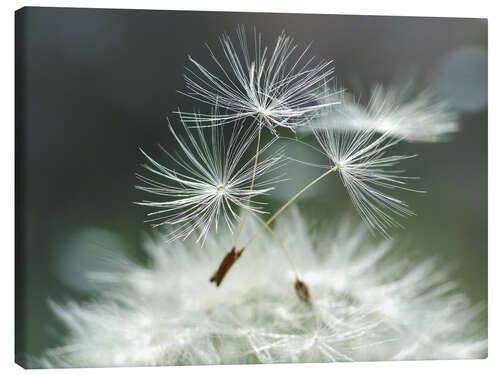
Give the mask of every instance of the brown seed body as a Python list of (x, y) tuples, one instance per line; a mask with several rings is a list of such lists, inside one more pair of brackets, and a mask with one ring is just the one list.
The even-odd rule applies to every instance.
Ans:
[(307, 285), (302, 281), (297, 278), (294, 285), (296, 292), (297, 295), (301, 300), (309, 305), (311, 304), (309, 291)]
[(243, 252), (245, 248), (243, 248), (237, 251), (234, 245), (231, 250), (225, 255), (219, 266), (217, 270), (210, 279), (210, 282), (214, 282), (218, 288), (226, 274), (232, 266), (236, 260), (240, 257)]

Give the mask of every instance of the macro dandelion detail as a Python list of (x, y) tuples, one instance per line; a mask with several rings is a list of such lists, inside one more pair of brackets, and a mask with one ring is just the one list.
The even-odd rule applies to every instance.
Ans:
[(333, 79), (334, 75), (333, 65), (331, 61), (316, 63), (314, 57), (307, 57), (308, 47), (301, 52), (290, 37), (282, 33), (278, 38), (273, 48), (263, 46), (262, 37), (254, 29), (254, 52), (250, 50), (244, 28), (240, 26), (237, 31), (239, 49), (235, 47), (230, 37), (226, 33), (219, 38), (224, 57), (223, 61), (209, 48), (210, 54), (219, 72), (211, 72), (189, 56), (189, 61), (194, 65), (195, 69), (188, 68), (185, 75), (186, 91), (180, 92), (198, 101), (214, 106), (218, 106), (227, 112), (218, 114), (194, 115), (184, 112), (180, 112), (187, 121), (204, 121), (208, 126), (213, 119), (226, 123), (236, 120), (251, 118), (256, 122), (261, 120), (268, 129), (274, 133), (277, 127), (285, 127), (293, 130), (297, 127), (305, 124), (317, 115), (319, 109), (338, 104), (334, 99), (335, 95), (324, 89)]
[(280, 218), (275, 229), (295, 257), (301, 258), (302, 275), (311, 288), (313, 302), (310, 307), (299, 301), (287, 285), (294, 279), (268, 234), (259, 238), (252, 255), (242, 258), (228, 282), (218, 289), (206, 282), (205, 276), (217, 261), (221, 246), (232, 237), (227, 230), (217, 236), (209, 235), (202, 252), (193, 240), (166, 243), (152, 237), (144, 243), (151, 260), (149, 267), (125, 261), (122, 271), (93, 273), (88, 276), (101, 285), (99, 298), (87, 304), (67, 303), (51, 303), (52, 308), (64, 324), (68, 332), (63, 344), (47, 351), (38, 364), (44, 367), (119, 366), (354, 361), (379, 360), (475, 358), (486, 355), (486, 340), (480, 328), (485, 306), (472, 304), (462, 292), (459, 285), (449, 279), (447, 269), (436, 259), (409, 264), (394, 254), (405, 250), (386, 240), (374, 245), (365, 228), (344, 220), (335, 224), (336, 231), (307, 232), (305, 219), (297, 209)]
[[(476, 262), (486, 261), (487, 197), (477, 193), (486, 186), (486, 164), (475, 166), (484, 154), (473, 154), (470, 137), (482, 140), (476, 148), (483, 152), (487, 131), (465, 125), (472, 118), (486, 120), (487, 114), (461, 116), (430, 71), (422, 71), (429, 80), (393, 81), (398, 61), (424, 68), (448, 47), (438, 39), (432, 60), (412, 52), (410, 64), (398, 37), (385, 45), (389, 21), (384, 16), (352, 25), (352, 16), (337, 17), (333, 23), (314, 15), (266, 15), (269, 25), (254, 14), (217, 17), (181, 12), (152, 28), (148, 34), (157, 43), (131, 46), (143, 52), (127, 56), (128, 50), (102, 60), (121, 63), (101, 69), (120, 90), (112, 90), (113, 115), (118, 107), (132, 128), (119, 128), (97, 145), (105, 149), (86, 165), (102, 180), (61, 178), (61, 171), (43, 181), (42, 189), (21, 187), (21, 198), (26, 234), (16, 244), (22, 251), (36, 243), (38, 233), (62, 232), (40, 243), (54, 245), (54, 271), (61, 290), (36, 294), (46, 309), (33, 309), (32, 316), (49, 311), (54, 320), (46, 322), (50, 337), (39, 350), (22, 350), (30, 368), (284, 363), (483, 358), (487, 356), (487, 297), (478, 288), (486, 265), (466, 264), (473, 249)], [(32, 194), (51, 194), (56, 185), (61, 198), (82, 203), (82, 207), (65, 204), (78, 218), (56, 227), (56, 220), (31, 221), (36, 209), (45, 214), (52, 203)], [(22, 132), (21, 143), (28, 141), (30, 154), (22, 156), (19, 181), (28, 181), (51, 171), (54, 158), (36, 165), (39, 149), (32, 146), (40, 131)], [(349, 77), (370, 77), (365, 83), (377, 82), (369, 92), (350, 90), (366, 84), (343, 85)], [(36, 65), (24, 61), (20, 69), (28, 78), (49, 60), (44, 56)], [(50, 96), (22, 106), (42, 110)], [(67, 173), (85, 158), (80, 155), (60, 170)], [(415, 28), (396, 28), (402, 37), (408, 32), (416, 46)], [(120, 42), (102, 44), (110, 54), (120, 49)], [(226, 33), (220, 25), (250, 22)], [(70, 44), (46, 49), (62, 54)], [(184, 33), (187, 20), (199, 20), (190, 23), (192, 35)], [(33, 321), (20, 327), (21, 340)], [(319, 23), (307, 28), (306, 19), (318, 19)], [(449, 33), (454, 20), (439, 29)], [(435, 19), (417, 19), (434, 27)], [(258, 31), (277, 32), (275, 39)], [(34, 292), (25, 293), (21, 284), (21, 300)], [(30, 267), (42, 258), (30, 257)], [(199, 43), (202, 32), (208, 48)], [(141, 27), (151, 27), (144, 17)], [(415, 22), (406, 17), (401, 25)], [(114, 33), (95, 33), (107, 38)], [(67, 217), (63, 210), (54, 218)], [(147, 70), (158, 63), (158, 71)], [(129, 17), (112, 17), (118, 22)], [(110, 211), (101, 210), (105, 201)], [(30, 25), (23, 33), (37, 29)], [(167, 47), (158, 53), (159, 44)]]
[(372, 230), (376, 230), (388, 237), (387, 228), (400, 225), (393, 215), (401, 217), (414, 215), (405, 202), (390, 195), (386, 192), (399, 189), (413, 191), (417, 191), (406, 187), (406, 181), (413, 178), (402, 175), (402, 170), (390, 169), (401, 161), (414, 157), (416, 155), (402, 156), (398, 155), (386, 156), (388, 149), (398, 143), (397, 139), (390, 139), (391, 131), (387, 132), (376, 138), (374, 130), (351, 131), (326, 129), (321, 130), (313, 129), (314, 134), (324, 153), (330, 161), (332, 170), (337, 170), (353, 203), (360, 215)]
[[(144, 201), (136, 203), (155, 209), (149, 215), (155, 226), (168, 225), (175, 225), (177, 229), (170, 233), (169, 240), (185, 238), (200, 228), (197, 239), (203, 241), (213, 224), (217, 230), (221, 216), (231, 230), (239, 216), (236, 207), (261, 213), (263, 208), (248, 198), (268, 193), (273, 189), (273, 184), (279, 181), (279, 177), (264, 178), (271, 172), (279, 168), (284, 163), (283, 154), (280, 150), (265, 157), (263, 155), (271, 143), (260, 149), (258, 153), (244, 160), (246, 154), (255, 137), (255, 131), (250, 128), (245, 128), (239, 123), (234, 125), (228, 141), (223, 139), (223, 130), (217, 125), (207, 131), (200, 126), (188, 127), (181, 121), (181, 127), (185, 134), (184, 138), (169, 122), (169, 129), (181, 150), (181, 155), (176, 155), (163, 150), (175, 167), (171, 168), (164, 166), (142, 151), (148, 162), (144, 167), (153, 177), (137, 174), (138, 179), (145, 184), (135, 187), (140, 190), (165, 199), (160, 201)], [(260, 155), (260, 161), (253, 163)]]
[[(449, 140), (451, 135), (459, 130), (458, 116), (451, 108), (445, 99), (438, 97), (431, 89), (416, 91), (414, 82), (410, 81), (406, 86), (402, 87), (395, 85), (385, 88), (383, 84), (378, 84), (373, 87), (366, 106), (356, 100), (354, 95), (343, 92), (341, 98), (342, 105), (326, 108), (323, 115), (317, 118), (312, 126), (316, 128), (323, 128), (355, 131), (372, 130), (381, 134), (388, 132), (392, 137), (411, 142), (440, 142)], [(311, 127), (302, 127), (302, 131), (310, 131)]]

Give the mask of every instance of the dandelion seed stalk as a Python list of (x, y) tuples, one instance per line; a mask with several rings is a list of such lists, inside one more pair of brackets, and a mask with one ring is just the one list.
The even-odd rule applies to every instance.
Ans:
[[(295, 283), (295, 287), (298, 297), (306, 303), (310, 304), (309, 292), (305, 283), (300, 279), (294, 263), (290, 255), (285, 246), (279, 237), (265, 221), (261, 217), (251, 210), (246, 210), (249, 212), (256, 218), (263, 227), (265, 227), (272, 236), (285, 256), (291, 268), (295, 275), (296, 280)], [(208, 281), (215, 283), (217, 287), (221, 284), (223, 279), (229, 270), (236, 261), (241, 256), (245, 249), (245, 246), (238, 251), (235, 244), (227, 254), (226, 253), (218, 268)]]
[[(331, 173), (336, 171), (339, 167), (336, 165), (331, 168), (318, 177), (312, 181), (298, 192), (271, 216), (265, 223), (266, 226), (268, 226), (290, 205), (304, 193), (315, 184)], [(259, 235), (265, 228), (263, 224), (256, 233), (247, 242), (244, 247), (246, 249)]]
[[(218, 287), (229, 270), (236, 261), (244, 252), (248, 247), (261, 233), (266, 228), (277, 239), (273, 232), (269, 226), (284, 210), (310, 188), (315, 184), (328, 175), (338, 169), (337, 164), (312, 181), (297, 193), (279, 209), (265, 222), (259, 218), (258, 219), (261, 224), (259, 229), (242, 248), (236, 251), (236, 246), (233, 246), (229, 252), (224, 257), (217, 270), (210, 279), (210, 282), (215, 282)], [(294, 266), (284, 246), (282, 246), (285, 253), (293, 269), (296, 276), (295, 289), (300, 299), (307, 303), (310, 303), (309, 293), (306, 284), (298, 278), (298, 275)], [(282, 244), (279, 239), (278, 243)]]
[[(261, 139), (262, 127), (262, 112), (259, 116), (258, 127), (257, 143), (254, 162), (252, 178), (250, 186), (250, 194), (252, 193), (255, 181), (257, 167), (259, 155)], [(237, 247), (237, 244), (245, 223), (248, 210), (245, 210), (244, 212), (236, 234), (234, 243), (232, 247)], [(247, 202), (247, 206), (249, 206), (251, 201), (251, 195), (248, 196)]]
[[(266, 222), (262, 219), (253, 211), (245, 209), (235, 237), (234, 243), (231, 249), (224, 257), (218, 269), (210, 279), (210, 282), (215, 282), (217, 286), (219, 286), (225, 275), (236, 261), (241, 256), (245, 249), (244, 247), (237, 251), (236, 251), (239, 238), (244, 227), (248, 213), (249, 212), (267, 229), (279, 245), (279, 247), (285, 256), (296, 277), (295, 288), (300, 299), (301, 299), (307, 303), (310, 303), (309, 293), (306, 284), (300, 280), (295, 266), (286, 248), (283, 243)], [(257, 143), (252, 178), (250, 188), (250, 192), (252, 192), (256, 175), (256, 170), (260, 148), (261, 140), (263, 114), (259, 114), (258, 128)], [(251, 198), (250, 194), (245, 205), (250, 206)]]
[(310, 188), (315, 184), (328, 175), (338, 169), (337, 165), (334, 166), (312, 181), (297, 193), (279, 209), (265, 222), (256, 215), (261, 225), (259, 229), (242, 248), (238, 250), (234, 244), (231, 249), (224, 257), (217, 270), (210, 279), (210, 282), (215, 282), (218, 287), (229, 270), (236, 261), (244, 252), (248, 247), (261, 233), (266, 228), (275, 238), (282, 247), (284, 252), (288, 259), (293, 269), (296, 276), (296, 280), (294, 286), (298, 296), (302, 300), (310, 305), (309, 291), (305, 283), (299, 279), (298, 275), (289, 255), (281, 241), (276, 237), (269, 225), (291, 204)]
[(265, 221), (258, 215), (254, 212), (253, 211), (249, 211), (259, 222), (260, 224), (266, 228), (266, 229), (272, 236), (278, 244), (280, 248), (286, 257), (297, 279), (299, 278), (298, 273), (295, 265), (283, 242), (277, 234), (273, 230), (266, 221)]

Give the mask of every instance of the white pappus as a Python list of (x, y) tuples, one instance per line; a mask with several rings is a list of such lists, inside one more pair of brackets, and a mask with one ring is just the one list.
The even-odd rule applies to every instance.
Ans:
[(187, 121), (203, 121), (208, 127), (214, 118), (223, 123), (249, 118), (259, 121), (274, 133), (277, 127), (285, 127), (293, 130), (297, 127), (305, 124), (317, 115), (319, 109), (336, 104), (335, 95), (323, 89), (333, 79), (334, 71), (331, 61), (316, 63), (314, 57), (307, 57), (308, 47), (301, 52), (290, 37), (282, 33), (278, 38), (273, 49), (262, 45), (261, 35), (254, 30), (254, 52), (250, 51), (244, 28), (240, 26), (237, 30), (240, 52), (236, 48), (228, 34), (221, 35), (220, 39), (224, 60), (216, 56), (209, 48), (217, 72), (211, 72), (189, 56), (189, 59), (196, 69), (187, 69), (185, 76), (186, 90), (181, 93), (201, 102), (224, 109), (225, 113), (197, 115), (179, 111)]
[[(448, 140), (452, 134), (459, 130), (458, 116), (451, 108), (447, 101), (439, 97), (429, 89), (417, 91), (414, 84), (411, 80), (406, 86), (402, 87), (395, 85), (385, 88), (382, 84), (378, 84), (373, 87), (366, 106), (356, 100), (352, 94), (344, 93), (340, 96), (341, 105), (328, 108), (322, 111), (322, 115), (317, 117), (310, 126), (314, 128), (326, 128), (355, 131), (364, 130), (373, 130), (382, 134), (390, 130), (390, 136), (409, 142), (436, 142)], [(302, 127), (301, 130), (308, 131), (310, 127)]]
[(155, 226), (168, 225), (175, 226), (175, 230), (170, 232), (169, 239), (174, 240), (179, 238), (184, 239), (197, 230), (197, 239), (203, 242), (213, 224), (217, 230), (220, 216), (231, 230), (239, 216), (237, 208), (263, 213), (262, 207), (252, 198), (267, 193), (273, 189), (273, 184), (281, 180), (282, 175), (266, 178), (267, 174), (276, 170), (285, 162), (282, 149), (264, 156), (272, 141), (258, 151), (248, 157), (247, 152), (255, 137), (255, 129), (243, 126), (240, 122), (234, 123), (228, 140), (224, 140), (224, 129), (216, 123), (209, 129), (201, 127), (198, 123), (189, 127), (181, 120), (181, 126), (186, 136), (184, 137), (169, 124), (169, 129), (180, 149), (181, 157), (163, 149), (173, 167), (168, 167), (158, 162), (141, 150), (149, 163), (142, 165), (153, 177), (137, 174), (138, 179), (145, 184), (136, 188), (164, 199), (161, 200), (136, 202), (138, 204), (156, 209), (148, 214)]
[(378, 231), (387, 237), (388, 235), (387, 228), (401, 226), (394, 216), (404, 217), (414, 215), (405, 202), (390, 195), (387, 191), (400, 189), (419, 192), (407, 187), (406, 182), (416, 177), (402, 176), (403, 170), (391, 169), (399, 162), (417, 155), (399, 155), (387, 156), (385, 152), (400, 141), (396, 138), (391, 138), (392, 133), (388, 131), (379, 136), (371, 129), (354, 131), (337, 129), (313, 129), (314, 134), (323, 151), (319, 150), (330, 160), (331, 165), (327, 167), (331, 171), (337, 171), (357, 211), (372, 231)]
[(255, 363), (480, 358), (487, 354), (487, 340), (483, 322), (485, 306), (472, 304), (460, 289), (460, 284), (449, 280), (447, 269), (436, 259), (411, 264), (400, 254), (403, 250), (388, 239), (376, 244), (364, 228), (354, 225), (344, 217), (335, 229), (313, 234), (308, 231), (305, 220), (297, 210), (292, 212), (278, 221), (276, 232), (284, 241), (292, 256), (300, 260), (300, 272), (310, 288), (312, 305), (306, 305), (296, 297), (292, 287), (294, 276), (282, 260), (279, 250), (269, 235), (263, 235), (250, 250), (253, 256), (243, 257), (221, 287), (216, 289), (206, 281), (231, 237), (227, 231), (215, 236), (210, 234), (203, 250), (193, 241), (176, 241), (171, 243), (150, 239), (145, 246), (151, 260), (147, 267), (124, 261), (122, 271), (94, 273), (89, 276), (101, 284), (99, 295), (89, 303), (51, 303), (51, 307), (68, 329), (61, 345), (47, 351), (32, 367), (77, 367)]

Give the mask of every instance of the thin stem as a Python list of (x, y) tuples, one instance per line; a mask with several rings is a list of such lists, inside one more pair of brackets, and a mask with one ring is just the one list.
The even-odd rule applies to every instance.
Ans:
[[(266, 222), (265, 222), (254, 212), (246, 208), (249, 212), (253, 214), (262, 225), (264, 227), (270, 232), (278, 243), (285, 254), (292, 269), (295, 274), (296, 280), (295, 287), (298, 297), (310, 305), (310, 302), (308, 290), (306, 284), (300, 280), (297, 272), (292, 260), (283, 244), (279, 238), (269, 226)], [(227, 252), (217, 269), (208, 281), (216, 283), (217, 288), (221, 284), (225, 276), (232, 266), (238, 260), (245, 250), (245, 247), (238, 250), (234, 245), (229, 252)]]
[[(331, 168), (318, 177), (303, 188), (297, 193), (279, 209), (265, 222), (266, 226), (267, 226), (275, 220), (279, 214), (280, 214), (291, 204), (301, 195), (305, 192), (316, 183), (325, 177), (329, 174), (337, 170), (338, 168), (335, 164), (335, 166)], [(265, 227), (263, 224), (256, 233), (249, 240), (244, 247), (245, 249), (255, 240)]]
[[(258, 134), (256, 150), (252, 178), (250, 188), (250, 194), (247, 201), (247, 206), (251, 205), (250, 204), (251, 198), (251, 194), (253, 190), (255, 179), (259, 155), (261, 139), (262, 125), (262, 114), (260, 114), (259, 117), (258, 130)], [(236, 247), (239, 239), (242, 232), (243, 227), (244, 227), (248, 210), (245, 210), (243, 214), (242, 219), (239, 225), (238, 230), (235, 237), (235, 241), (233, 246)]]
[(278, 236), (266, 222), (256, 213), (252, 211), (247, 209), (261, 224), (269, 232), (280, 246), (281, 249), (287, 258), (289, 264), (297, 278), (298, 278), (298, 273), (296, 268), (284, 244)]

